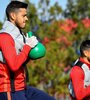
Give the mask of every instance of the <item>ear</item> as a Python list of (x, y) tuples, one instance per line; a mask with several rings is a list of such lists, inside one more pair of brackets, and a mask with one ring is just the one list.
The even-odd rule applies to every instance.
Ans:
[(15, 20), (16, 18), (16, 14), (13, 12), (10, 13), (10, 18), (11, 20)]
[(85, 50), (84, 53), (85, 56), (87, 57), (89, 53), (89, 51)]

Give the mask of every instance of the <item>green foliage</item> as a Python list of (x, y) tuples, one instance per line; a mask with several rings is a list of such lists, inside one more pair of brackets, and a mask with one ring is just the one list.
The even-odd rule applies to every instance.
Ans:
[(80, 20), (84, 18), (89, 17), (90, 19), (90, 9), (89, 11), (90, 7), (89, 3), (90, 5), (90, 0), (84, 0), (82, 3), (82, 0), (68, 0), (68, 2), (66, 10), (64, 11), (64, 15), (66, 18), (70, 18), (76, 20)]
[(0, 30), (2, 27), (2, 23), (0, 21)]
[[(75, 60), (80, 56), (76, 54), (76, 52), (79, 48), (81, 41), (87, 38), (89, 38), (88, 34), (90, 31), (90, 30), (88, 27), (87, 30), (81, 22), (78, 23), (78, 27), (70, 33), (65, 32), (65, 31), (60, 28), (59, 24), (63, 22), (64, 24), (64, 21), (55, 21), (50, 25), (46, 23), (41, 26), (37, 32), (37, 33), (42, 39), (43, 40), (45, 36), (48, 37), (49, 41), (49, 42), (45, 44), (47, 52), (46, 53), (45, 57), (32, 61), (28, 64), (29, 73), (30, 77), (30, 81), (29, 84), (34, 86), (47, 92), (52, 95), (55, 95), (53, 94), (58, 93), (58, 95), (63, 93), (68, 94), (68, 90), (67, 86), (69, 81), (69, 71), (71, 67), (71, 66)], [(65, 71), (65, 68), (69, 68), (69, 70)], [(58, 38), (62, 40), (60, 41), (58, 41)], [(64, 37), (66, 40), (61, 39)]]
[(57, 1), (54, 5), (55, 6), (51, 6), (49, 10), (48, 10), (50, 14), (50, 17), (51, 15), (54, 19), (58, 18), (56, 17), (59, 16), (62, 11), (62, 8), (58, 5)]
[[(69, 35), (66, 35), (67, 33), (60, 31), (59, 25), (58, 27), (59, 21), (58, 23), (57, 21), (49, 25), (47, 24), (43, 24), (37, 32), (42, 38), (42, 41), (46, 35), (49, 39), (50, 40), (49, 43), (45, 44), (47, 52), (46, 53), (45, 57), (37, 60), (31, 61), (28, 65), (29, 73), (30, 77), (30, 81), (29, 84), (41, 89), (47, 92), (52, 95), (54, 95), (57, 91), (60, 95), (60, 93), (68, 93), (67, 85), (69, 80), (69, 76), (67, 72), (66, 74), (64, 71), (64, 67), (65, 68), (71, 65), (71, 63), (75, 60), (77, 56), (75, 51), (73, 47), (71, 46), (73, 45), (68, 45), (65, 43), (61, 41), (62, 42), (57, 42), (57, 38), (61, 36), (67, 36), (68, 41), (72, 42), (74, 40), (72, 39), (69, 40)], [(74, 35), (73, 33), (72, 37), (73, 39), (73, 35)], [(73, 58), (72, 56), (73, 54)]]

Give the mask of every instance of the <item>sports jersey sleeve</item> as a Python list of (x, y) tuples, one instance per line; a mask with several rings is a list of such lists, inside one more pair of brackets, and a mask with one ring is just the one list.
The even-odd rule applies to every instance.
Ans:
[(16, 53), (15, 44), (13, 39), (10, 35), (6, 34), (2, 34), (1, 36), (0, 34), (0, 49), (2, 52), (6, 62), (9, 68), (13, 71), (17, 71), (22, 65), (26, 60), (28, 56), (28, 54), (31, 48), (27, 45), (24, 45), (22, 51), (18, 54)]
[(89, 96), (90, 96), (90, 86), (84, 87), (84, 73), (82, 69), (80, 67), (76, 66), (77, 67), (73, 67), (70, 74), (70, 78), (71, 78), (74, 90), (75, 94), (77, 100), (81, 100)]

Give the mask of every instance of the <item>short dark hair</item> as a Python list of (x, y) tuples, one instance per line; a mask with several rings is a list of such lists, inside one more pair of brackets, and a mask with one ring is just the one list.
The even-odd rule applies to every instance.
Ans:
[(85, 40), (81, 43), (80, 50), (81, 56), (84, 57), (85, 56), (84, 53), (85, 50), (90, 50), (90, 40)]
[(8, 5), (6, 9), (6, 14), (8, 21), (9, 19), (11, 11), (12, 12), (14, 12), (20, 8), (25, 8), (26, 10), (28, 6), (29, 5), (23, 2), (17, 1), (11, 1)]

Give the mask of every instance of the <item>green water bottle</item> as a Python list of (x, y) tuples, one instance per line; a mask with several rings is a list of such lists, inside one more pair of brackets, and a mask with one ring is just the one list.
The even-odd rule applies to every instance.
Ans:
[[(31, 49), (29, 53), (29, 57), (32, 59), (38, 59), (44, 57), (46, 53), (46, 49), (44, 45), (40, 42), (38, 42), (38, 43), (35, 47)], [(34, 35), (33, 32), (29, 31), (31, 32), (28, 32), (28, 37), (30, 37)]]

